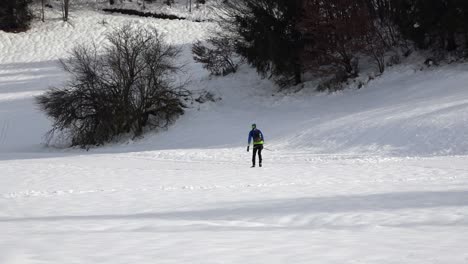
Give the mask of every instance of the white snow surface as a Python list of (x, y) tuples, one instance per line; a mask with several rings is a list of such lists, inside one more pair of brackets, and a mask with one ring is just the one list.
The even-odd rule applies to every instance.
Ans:
[[(224, 77), (212, 77), (190, 58), (190, 43), (207, 37), (214, 24), (163, 20), (105, 14), (93, 11), (74, 10), (70, 24), (55, 19), (60, 15), (49, 10), (47, 23), (36, 22), (29, 32), (18, 34), (0, 33), (0, 263), (11, 264), (48, 263), (112, 263), (371, 263), (468, 264), (468, 64), (459, 64), (421, 70), (416, 62), (394, 67), (359, 90), (352, 88), (333, 94), (318, 94), (307, 88), (296, 94), (279, 93), (270, 81), (260, 79), (252, 69), (244, 65), (237, 74)], [(185, 49), (180, 60), (188, 65), (184, 77), (191, 77), (190, 89), (211, 91), (223, 100), (201, 105), (193, 105), (169, 130), (147, 134), (143, 139), (122, 141), (88, 151), (43, 146), (43, 137), (52, 124), (38, 109), (33, 99), (51, 86), (59, 86), (68, 79), (57, 63), (76, 43), (85, 42), (103, 43), (106, 33), (128, 22), (141, 26), (153, 26), (165, 34), (167, 41)], [(246, 152), (248, 128), (255, 121), (265, 135), (264, 168), (249, 169), (251, 153)]]

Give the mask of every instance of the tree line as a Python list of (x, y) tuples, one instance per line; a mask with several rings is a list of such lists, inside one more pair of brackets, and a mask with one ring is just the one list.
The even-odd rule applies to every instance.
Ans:
[[(325, 85), (324, 90), (359, 74), (359, 59), (368, 58), (372, 60), (380, 73), (384, 72), (386, 66), (398, 63), (403, 56), (408, 56), (414, 49), (427, 50), (435, 57), (442, 57), (448, 53), (460, 58), (466, 57), (468, 49), (468, 1), (464, 0), (284, 0), (227, 0), (220, 9), (220, 31), (206, 43), (197, 43), (194, 47), (194, 58), (212, 68), (206, 61), (208, 56), (222, 60), (212, 54), (227, 54), (219, 50), (231, 50), (245, 59), (263, 76), (272, 78), (282, 87), (300, 84), (304, 79), (305, 74), (328, 77), (329, 83)], [(224, 44), (216, 45), (216, 43), (232, 43), (229, 48)], [(234, 68), (227, 64), (226, 69)], [(226, 72), (217, 70), (212, 73)]]

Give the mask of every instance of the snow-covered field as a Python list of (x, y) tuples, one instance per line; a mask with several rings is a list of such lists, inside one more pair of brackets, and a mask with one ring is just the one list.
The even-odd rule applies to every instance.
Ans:
[[(238, 74), (222, 78), (214, 78), (191, 60), (189, 49), (192, 42), (206, 37), (213, 24), (138, 18), (105, 14), (84, 10), (72, 12), (72, 24), (64, 24), (57, 19), (35, 24), (30, 32), (15, 35), (0, 32), (0, 263), (13, 264), (46, 263), (305, 263), (414, 263), (467, 264), (468, 258), (468, 64), (452, 65), (421, 71), (417, 63), (405, 64), (393, 68), (360, 90), (350, 89), (334, 94), (317, 94), (307, 89), (292, 95), (278, 94), (269, 80), (261, 80), (252, 69), (243, 66)], [(125, 141), (90, 150), (47, 148), (41, 144), (51, 123), (34, 106), (33, 97), (51, 86), (58, 86), (67, 79), (56, 62), (75, 44), (81, 41), (103, 42), (105, 33), (129, 21), (144, 26), (154, 26), (166, 35), (168, 41), (184, 48), (183, 62), (187, 63), (187, 75), (192, 78), (189, 88), (194, 90), (207, 89), (223, 99), (218, 102), (194, 106), (169, 130), (134, 141)], [(250, 169), (250, 154), (245, 151), (248, 131), (251, 122), (256, 122), (267, 138), (263, 168)]]

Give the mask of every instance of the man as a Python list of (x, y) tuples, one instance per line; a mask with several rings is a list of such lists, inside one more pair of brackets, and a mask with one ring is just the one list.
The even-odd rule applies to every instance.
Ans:
[(252, 164), (252, 168), (254, 168), (256, 163), (256, 155), (258, 151), (259, 163), (259, 167), (262, 167), (262, 154), (261, 154), (263, 147), (264, 142), (264, 138), (262, 132), (258, 129), (256, 128), (256, 124), (252, 124), (252, 129), (249, 134), (247, 151), (249, 152), (250, 144), (253, 139), (253, 149)]

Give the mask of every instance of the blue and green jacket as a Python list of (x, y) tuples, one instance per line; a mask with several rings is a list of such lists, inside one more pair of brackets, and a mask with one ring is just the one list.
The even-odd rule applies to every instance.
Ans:
[[(250, 145), (251, 141), (253, 141), (253, 145), (263, 145), (264, 143), (264, 137), (262, 132), (258, 129), (254, 129), (250, 131), (248, 139), (248, 145)], [(259, 142), (254, 140), (254, 135), (255, 131), (258, 131), (260, 138)]]

